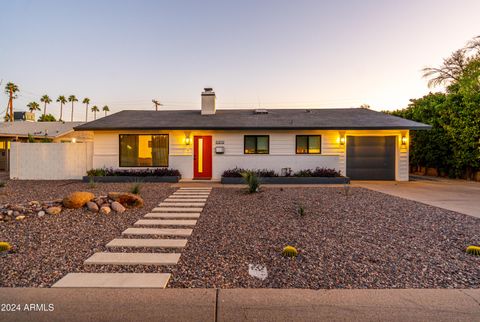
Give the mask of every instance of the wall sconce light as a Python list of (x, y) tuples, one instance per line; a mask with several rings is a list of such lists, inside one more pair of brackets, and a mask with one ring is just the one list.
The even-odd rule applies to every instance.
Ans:
[(343, 145), (341, 146), (345, 145), (345, 137), (343, 134), (341, 137), (340, 135), (340, 140), (339, 141), (340, 145)]
[(401, 142), (402, 146), (405, 146), (407, 143), (407, 138), (404, 134), (401, 138)]
[(76, 138), (72, 138), (71, 143), (76, 143)]
[(187, 135), (185, 137), (185, 143), (186, 145), (190, 145), (190, 141), (191, 143), (190, 138), (190, 137), (191, 136)]

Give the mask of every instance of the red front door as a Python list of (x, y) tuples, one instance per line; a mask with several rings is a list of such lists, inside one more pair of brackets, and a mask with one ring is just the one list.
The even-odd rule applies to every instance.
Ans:
[(210, 179), (212, 176), (212, 136), (194, 136), (194, 179)]

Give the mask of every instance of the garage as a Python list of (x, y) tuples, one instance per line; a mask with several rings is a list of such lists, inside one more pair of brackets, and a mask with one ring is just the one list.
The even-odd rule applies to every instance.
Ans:
[(347, 136), (346, 167), (347, 176), (354, 180), (395, 180), (395, 166), (396, 144), (396, 136)]

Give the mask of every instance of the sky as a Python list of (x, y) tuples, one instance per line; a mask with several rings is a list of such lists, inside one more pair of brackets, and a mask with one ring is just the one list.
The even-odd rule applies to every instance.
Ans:
[[(25, 110), (28, 102), (39, 101), (41, 95), (47, 94), (55, 101), (58, 95), (75, 95), (81, 100), (88, 96), (94, 106), (108, 105), (112, 112), (128, 109), (154, 109), (151, 99), (157, 99), (163, 104), (162, 109), (200, 109), (200, 93), (204, 87), (213, 87), (217, 96), (217, 108), (320, 108), (356, 107), (367, 103), (373, 110), (392, 110), (406, 107), (410, 99), (420, 97), (435, 89), (429, 89), (420, 71), (427, 66), (437, 66), (452, 52), (480, 33), (480, 1), (472, 0), (338, 1), (229, 0), (175, 1), (53, 1), (1, 0), (0, 29), (2, 33), (0, 45), (0, 77), (2, 89), (9, 80), (19, 85), (20, 93), (14, 104), (15, 110)], [(76, 103), (75, 120), (84, 120), (84, 106)], [(8, 96), (0, 93), (0, 113), (6, 108)], [(55, 102), (48, 106), (48, 111), (58, 116), (60, 106)]]

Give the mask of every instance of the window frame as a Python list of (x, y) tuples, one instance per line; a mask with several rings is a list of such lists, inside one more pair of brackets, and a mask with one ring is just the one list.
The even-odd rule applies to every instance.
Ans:
[[(262, 155), (266, 155), (270, 154), (270, 135), (244, 135), (244, 145), (243, 154), (250, 155), (258, 155), (258, 154)], [(266, 137), (267, 139), (267, 152), (265, 153), (258, 152), (258, 137)], [(251, 138), (249, 137), (255, 137), (255, 152), (253, 153), (247, 153), (246, 150), (246, 144), (247, 138)]]
[[(308, 154), (318, 155), (322, 154), (322, 135), (318, 134), (299, 134), (301, 135), (296, 135), (295, 140), (295, 154), (302, 155), (310, 155)], [(310, 143), (310, 137), (313, 137), (311, 136), (319, 137), (320, 141), (319, 152), (317, 153), (310, 152), (310, 146), (309, 141)], [(299, 153), (298, 150), (298, 137), (307, 137), (307, 153)]]
[[(123, 134), (122, 134), (121, 133), (118, 135), (119, 151), (118, 163), (120, 168), (168, 168), (169, 166), (169, 146), (170, 148), (169, 134), (167, 133), (144, 134), (133, 133)], [(153, 142), (153, 136), (156, 135), (163, 135), (167, 136), (167, 165), (155, 166), (156, 165), (148, 166), (122, 166), (121, 162), (122, 150), (121, 137), (124, 136), (143, 136), (141, 135), (147, 136), (151, 136)], [(153, 159), (152, 162), (153, 164)]]

